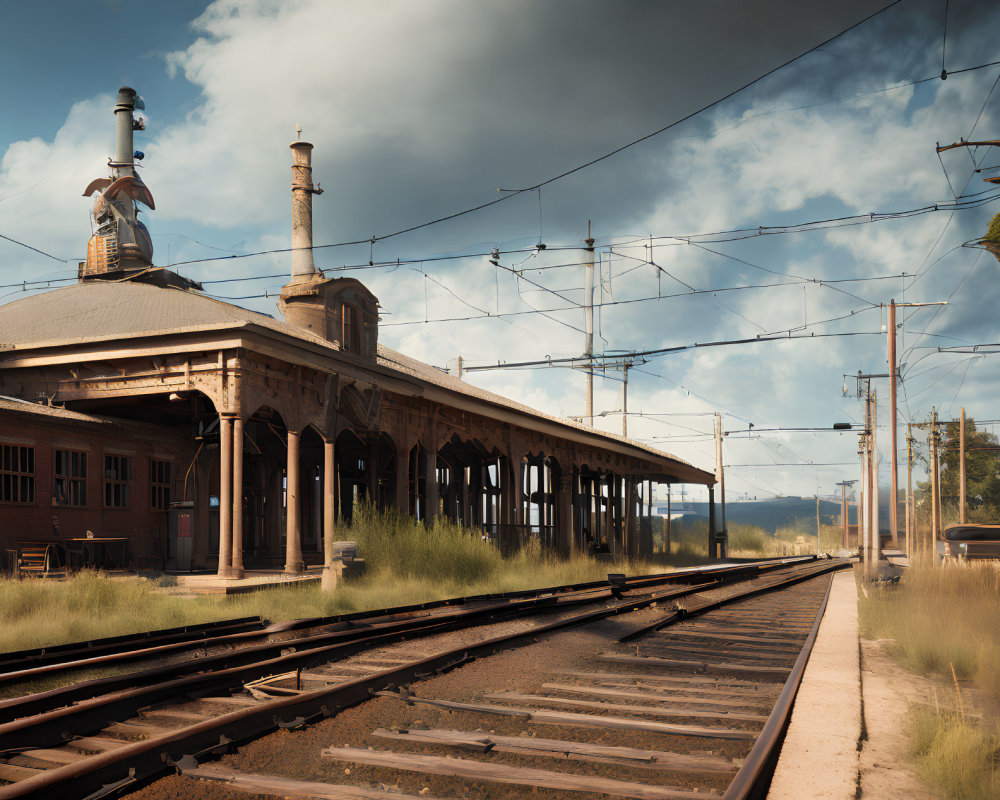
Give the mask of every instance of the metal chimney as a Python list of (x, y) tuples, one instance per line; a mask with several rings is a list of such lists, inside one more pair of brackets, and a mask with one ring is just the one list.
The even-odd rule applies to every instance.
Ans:
[[(292, 174), (292, 233), (291, 237), (292, 255), (291, 284), (312, 280), (316, 273), (313, 257), (312, 216), (312, 194), (322, 194), (322, 189), (312, 183), (311, 153), (313, 148), (311, 143), (298, 139), (289, 145), (293, 155)], [(301, 136), (301, 127), (296, 127), (297, 138)]]
[(116, 177), (129, 176), (135, 176), (134, 164), (133, 135), (134, 126), (138, 126), (141, 131), (144, 127), (141, 121), (133, 119), (133, 112), (136, 106), (136, 91), (129, 87), (121, 87), (118, 92), (114, 113), (116, 118), (116, 148), (114, 161), (112, 165)]

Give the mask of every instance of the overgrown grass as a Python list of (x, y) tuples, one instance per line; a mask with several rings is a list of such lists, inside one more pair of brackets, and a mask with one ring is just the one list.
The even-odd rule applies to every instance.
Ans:
[(1000, 759), (1000, 735), (995, 727), (973, 722), (961, 715), (920, 708), (913, 713), (914, 752), (918, 762), (918, 770), (922, 778), (944, 797), (960, 800), (994, 800), (1000, 796), (1000, 770), (996, 767)]
[(361, 578), (342, 582), (335, 593), (324, 594), (316, 584), (284, 586), (235, 596), (183, 598), (156, 592), (156, 582), (142, 579), (112, 579), (98, 573), (83, 573), (67, 582), (0, 581), (0, 651), (10, 651), (236, 617), (258, 615), (271, 621), (316, 616), (323, 616), (465, 596), (605, 579), (610, 571), (633, 575), (661, 571), (668, 567), (704, 561), (705, 539), (679, 542), (670, 556), (660, 555), (649, 561), (606, 562), (582, 556), (566, 560), (544, 553), (533, 543), (507, 558), (477, 535), (445, 521), (428, 530), (420, 523), (391, 511), (379, 514), (363, 508), (357, 511), (353, 525), (338, 534), (357, 541), (368, 568)]
[[(898, 588), (876, 589), (860, 602), (859, 612), (862, 634), (869, 638), (894, 639), (889, 651), (906, 667), (921, 674), (934, 674), (945, 680), (954, 699), (935, 709), (914, 711), (914, 750), (921, 773), (928, 782), (948, 798), (1000, 798), (1000, 775), (997, 765), (1000, 760), (1000, 568), (991, 562), (918, 566), (907, 570)], [(960, 687), (962, 683), (975, 688), (973, 694)]]

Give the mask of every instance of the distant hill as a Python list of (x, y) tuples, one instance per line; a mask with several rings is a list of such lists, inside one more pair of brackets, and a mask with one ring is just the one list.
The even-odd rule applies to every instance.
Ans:
[[(814, 523), (816, 515), (816, 501), (814, 497), (781, 497), (768, 500), (758, 501), (727, 502), (726, 509), (727, 523), (735, 522), (759, 526), (772, 534), (780, 527), (793, 525), (797, 520), (806, 519)], [(820, 519), (823, 524), (838, 524), (840, 520), (841, 507), (839, 503), (820, 499)], [(694, 513), (685, 514), (685, 517), (708, 519), (708, 503), (687, 503), (687, 509)], [(716, 513), (719, 514), (719, 504), (716, 502)]]

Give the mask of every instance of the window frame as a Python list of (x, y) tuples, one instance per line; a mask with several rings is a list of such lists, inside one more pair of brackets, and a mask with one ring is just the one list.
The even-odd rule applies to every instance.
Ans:
[(149, 457), (149, 475), (151, 508), (156, 511), (167, 511), (171, 501), (173, 462), (168, 459)]
[[(0, 442), (0, 503), (23, 506), (36, 504), (37, 494), (37, 472), (36, 449), (33, 444), (7, 443)], [(28, 499), (24, 499), (25, 494), (29, 495)]]
[[(104, 452), (103, 504), (105, 509), (131, 509), (132, 491), (135, 473), (134, 456), (128, 454)], [(123, 477), (122, 465), (126, 466)]]
[[(87, 506), (87, 488), (89, 452), (82, 450), (76, 450), (68, 448), (58, 447), (53, 449), (53, 485), (52, 504), (59, 507), (72, 508), (81, 508)], [(64, 459), (63, 470), (60, 472), (59, 463), (61, 454)], [(64, 499), (60, 501), (60, 482), (64, 482), (62, 495)]]

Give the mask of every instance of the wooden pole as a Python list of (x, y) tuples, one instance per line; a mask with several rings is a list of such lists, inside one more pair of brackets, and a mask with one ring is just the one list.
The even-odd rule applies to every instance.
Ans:
[(816, 518), (817, 540), (816, 550), (817, 556), (820, 552), (820, 521), (819, 498), (818, 493), (815, 498), (816, 500)]
[(897, 435), (896, 341), (895, 303), (894, 299), (889, 302), (888, 354), (890, 391), (890, 436), (891, 460), (889, 523), (893, 547), (897, 547), (898, 505)]
[(937, 413), (935, 409), (932, 413), (932, 420), (930, 438), (931, 462), (930, 466), (931, 472), (931, 489), (932, 493), (931, 514), (931, 533), (928, 556), (933, 560), (938, 535), (939, 505), (940, 501), (937, 444)]
[(960, 523), (965, 524), (967, 520), (967, 506), (966, 465), (965, 455), (966, 451), (965, 410), (963, 406), (961, 410), (960, 433), (960, 474), (959, 478), (960, 488)]
[(911, 513), (912, 491), (912, 445), (911, 428), (910, 423), (907, 423), (907, 478), (906, 501), (906, 520), (905, 543), (907, 556), (908, 560), (913, 559), (915, 552), (915, 542), (914, 519)]

